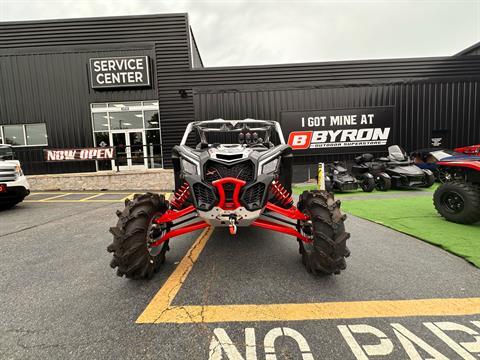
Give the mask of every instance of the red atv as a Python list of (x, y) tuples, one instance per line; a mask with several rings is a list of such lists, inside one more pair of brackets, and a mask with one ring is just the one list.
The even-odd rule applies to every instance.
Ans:
[(464, 158), (454, 157), (445, 159), (437, 163), (440, 169), (444, 174), (448, 174), (447, 179), (449, 180), (438, 187), (434, 194), (434, 205), (441, 216), (450, 221), (465, 224), (471, 224), (480, 221), (480, 157), (476, 156), (465, 156)]
[(456, 152), (463, 153), (469, 155), (476, 155), (476, 156), (480, 155), (480, 144), (476, 144), (478, 145), (473, 145), (464, 147), (456, 148), (453, 150)]
[(169, 248), (169, 240), (173, 237), (211, 226), (228, 228), (233, 237), (241, 227), (254, 226), (293, 236), (298, 240), (304, 265), (311, 273), (337, 274), (346, 267), (345, 258), (350, 254), (345, 242), (349, 237), (344, 226), (345, 215), (340, 214), (340, 201), (335, 201), (332, 194), (326, 191), (304, 191), (295, 207), (291, 193), (292, 163), (291, 148), (286, 144), (278, 122), (250, 119), (230, 121), (217, 120), (193, 122), (188, 125), (180, 145), (173, 148), (172, 157), (175, 175), (175, 192), (171, 200), (167, 201), (163, 195), (149, 193), (134, 196), (133, 201), (126, 201), (125, 210), (116, 212), (119, 218), (117, 225), (110, 230), (113, 235), (113, 242), (107, 249), (114, 255), (110, 266), (117, 269), (117, 275), (135, 279), (150, 278), (165, 260), (165, 255)]

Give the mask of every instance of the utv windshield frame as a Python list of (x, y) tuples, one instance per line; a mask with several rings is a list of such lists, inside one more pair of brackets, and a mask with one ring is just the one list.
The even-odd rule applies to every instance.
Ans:
[[(251, 131), (261, 131), (268, 135), (263, 141), (267, 143), (270, 139), (272, 131), (275, 130), (277, 134), (280, 144), (285, 145), (285, 140), (281, 128), (278, 122), (274, 121), (266, 120), (246, 119), (242, 120), (232, 120), (216, 119), (214, 120), (198, 121), (189, 123), (186, 129), (181, 142), (179, 145), (186, 146), (187, 140), (191, 132), (195, 130), (199, 136), (202, 143), (207, 143), (206, 133), (210, 133), (239, 132), (246, 130)], [(255, 127), (248, 126), (249, 123), (255, 126)], [(213, 126), (218, 125), (218, 128)]]

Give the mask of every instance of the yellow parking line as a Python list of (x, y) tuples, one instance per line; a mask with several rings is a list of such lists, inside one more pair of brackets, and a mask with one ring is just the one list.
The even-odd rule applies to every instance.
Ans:
[[(79, 194), (86, 195), (105, 194), (109, 194), (128, 195), (132, 193), (130, 192), (123, 191), (121, 192), (116, 192), (96, 191), (88, 191), (82, 192), (84, 191), (79, 191), (77, 192), (71, 192), (68, 194)], [(30, 195), (50, 195), (61, 194), (57, 191), (52, 191), (48, 192), (31, 192)], [(66, 193), (64, 192), (60, 193), (62, 194)]]
[(315, 303), (263, 304), (173, 306), (172, 303), (215, 228), (211, 227), (204, 230), (191, 247), (180, 263), (135, 322), (138, 323), (201, 323), (276, 321), (288, 321), (365, 318), (426, 316), (451, 316), (480, 314), (480, 298), (466, 298), (395, 300), (383, 300)]
[(43, 199), (37, 201), (39, 202), (43, 202), (48, 201), (54, 199), (55, 199), (66, 196), (66, 195), (70, 195), (72, 193), (64, 193), (62, 194), (51, 197), (50, 197)]
[(155, 322), (159, 316), (167, 310), (174, 309), (170, 305), (174, 298), (177, 294), (186, 278), (191, 270), (194, 264), (207, 242), (213, 232), (214, 228), (210, 227), (203, 230), (192, 246), (162, 287), (157, 293), (147, 307), (139, 317), (136, 322), (139, 323), (148, 323)]
[(458, 298), (454, 299), (429, 299), (339, 302), (293, 304), (229, 305), (183, 306), (172, 306), (164, 308), (162, 312), (141, 316), (136, 323), (199, 323), (242, 322), (275, 321), (292, 321), (338, 319), (381, 318), (427, 316), (452, 316), (480, 314), (480, 298)]
[(96, 200), (95, 199), (86, 201), (84, 202), (88, 203), (121, 203), (125, 200), (121, 199), (100, 199)]
[(99, 196), (104, 195), (105, 194), (100, 193), (93, 195), (86, 198), (84, 198), (77, 201), (84, 202), (91, 199), (95, 198)]
[(125, 201), (127, 199), (132, 199), (135, 194), (136, 193), (130, 193), (130, 194), (123, 198), (118, 201)]
[[(60, 203), (79, 203), (77, 202), (86, 203), (119, 203), (123, 202), (127, 199), (132, 199), (136, 193), (122, 192), (110, 192), (112, 193), (104, 192), (87, 192), (83, 193), (80, 192), (76, 193), (64, 193), (60, 194), (56, 193), (32, 193), (32, 195), (41, 194), (56, 194), (58, 195), (42, 199), (35, 200), (33, 199), (29, 200), (28, 198), (23, 202), (35, 203), (39, 202)], [(121, 195), (128, 194), (127, 196), (122, 198), (116, 199), (98, 199), (96, 198), (102, 195)], [(58, 199), (67, 195), (77, 195), (75, 194), (90, 195), (89, 197), (78, 199)], [(172, 193), (163, 193), (167, 199)]]
[[(120, 203), (122, 199), (112, 199), (96, 200), (92, 200), (82, 201), (82, 199), (63, 200), (59, 200), (53, 199), (55, 200), (46, 201), (47, 203)], [(45, 202), (45, 201), (39, 200), (25, 200), (24, 202), (36, 203), (41, 202)]]

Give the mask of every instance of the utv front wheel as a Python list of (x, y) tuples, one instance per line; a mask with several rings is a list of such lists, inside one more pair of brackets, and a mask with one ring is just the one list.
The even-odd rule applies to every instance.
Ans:
[(305, 234), (309, 234), (313, 236), (313, 241), (310, 245), (299, 240), (300, 246), (300, 253), (302, 256), (302, 261), (308, 271), (317, 274), (338, 274), (347, 267), (345, 259), (350, 253), (346, 245), (346, 241), (351, 235), (345, 231), (344, 222), (346, 216), (341, 214), (340, 209), (340, 201), (335, 201), (333, 195), (325, 191), (304, 191), (300, 196), (298, 206), (299, 210), (309, 216), (311, 222), (299, 223), (299, 229)]
[(117, 211), (117, 215), (119, 219), (115, 227), (110, 228), (110, 231), (113, 235), (113, 243), (107, 247), (108, 252), (113, 253), (113, 258), (110, 264), (111, 268), (117, 268), (117, 275), (133, 279), (140, 279), (151, 278), (158, 270), (165, 260), (165, 253), (169, 250), (168, 241), (164, 243), (157, 255), (153, 256), (148, 247), (148, 231), (150, 227), (152, 218), (162, 214), (168, 209), (168, 204), (163, 195), (148, 193), (140, 195), (137, 193), (132, 201), (126, 199), (124, 211)]

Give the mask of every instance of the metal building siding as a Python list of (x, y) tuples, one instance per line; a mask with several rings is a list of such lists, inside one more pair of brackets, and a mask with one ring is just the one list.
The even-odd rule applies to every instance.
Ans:
[[(193, 119), (193, 105), (191, 99), (180, 99), (176, 78), (186, 79), (190, 66), (189, 41), (186, 14), (170, 14), (132, 17), (79, 19), (9, 23), (0, 23), (0, 53), (2, 64), (2, 85), (10, 89), (0, 90), (0, 123), (42, 122), (46, 119), (50, 145), (59, 147), (78, 146), (88, 146), (92, 144), (92, 135), (89, 103), (98, 102), (159, 99), (161, 124), (163, 137), (176, 139), (166, 143), (171, 148), (184, 130), (176, 127), (177, 121), (184, 123)], [(89, 88), (88, 79), (88, 58), (140, 54), (149, 55), (152, 61), (154, 83), (151, 89), (96, 91)], [(25, 108), (18, 99), (25, 99)], [(31, 153), (41, 150), (32, 148)]]
[(343, 81), (368, 81), (394, 79), (402, 79), (406, 81), (410, 79), (441, 77), (470, 77), (473, 73), (480, 77), (480, 57), (450, 57), (446, 58), (429, 58), (359, 61), (301, 64), (272, 65), (222, 68), (207, 68), (192, 71), (192, 80), (196, 86), (205, 86), (247, 84), (255, 84), (328, 81), (339, 83)]
[(121, 17), (73, 19), (44, 21), (10, 22), (0, 23), (0, 48), (17, 48), (48, 46), (65, 46), (85, 44), (87, 45), (108, 43), (141, 42), (153, 42), (161, 38), (168, 39), (172, 44), (185, 39), (186, 14), (167, 14), (163, 15), (129, 16)]
[(237, 119), (250, 117), (255, 118), (280, 120), (280, 112), (286, 110), (358, 108), (380, 106), (393, 106), (395, 110), (393, 129), (394, 141), (411, 150), (415, 147), (428, 147), (432, 129), (451, 129), (451, 141), (454, 146), (480, 142), (480, 97), (479, 88), (480, 80), (465, 81), (421, 82), (413, 83), (379, 84), (372, 86), (355, 86), (300, 89), (296, 88), (282, 89), (266, 89), (256, 90), (212, 92), (207, 89), (197, 89), (195, 96), (196, 117), (203, 120), (219, 117)]
[[(98, 92), (90, 90), (87, 65), (90, 57), (137, 55), (139, 49), (125, 51), (115, 50), (109, 51), (67, 52), (59, 54), (46, 53), (46, 54), (0, 56), (0, 76), (2, 80), (0, 87), (0, 124), (46, 123), (49, 146), (63, 148), (93, 146), (90, 110), (89, 104), (94, 102), (157, 99), (156, 89), (105, 91)], [(35, 172), (79, 171), (78, 168), (85, 170), (94, 170), (93, 163), (73, 164), (74, 163), (60, 165), (46, 164), (43, 171), (39, 166), (35, 165)], [(18, 148), (18, 153), (23, 161), (42, 161), (42, 148), (36, 147), (22, 149)], [(155, 58), (152, 46), (143, 48), (142, 53)]]

